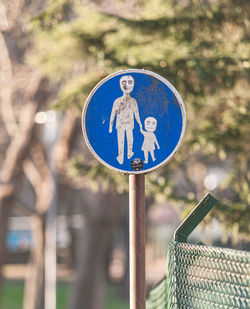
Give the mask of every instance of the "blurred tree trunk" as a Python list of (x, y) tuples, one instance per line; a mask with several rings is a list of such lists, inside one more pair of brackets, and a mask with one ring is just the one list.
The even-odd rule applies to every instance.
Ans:
[(87, 204), (88, 213), (85, 212), (85, 217), (86, 219), (80, 240), (78, 243), (78, 260), (76, 272), (76, 279), (73, 288), (73, 295), (70, 308), (73, 309), (80, 309), (84, 308), (93, 309), (104, 309), (104, 297), (106, 282), (107, 264), (107, 259), (110, 255), (110, 251), (113, 232), (119, 217), (122, 196), (107, 194), (101, 192), (93, 193), (85, 189), (83, 192), (83, 196), (82, 200), (84, 201), (83, 209), (86, 209)]
[(11, 209), (10, 205), (12, 204), (12, 196), (8, 196), (1, 198), (0, 199), (0, 292), (2, 287), (3, 281), (2, 267), (5, 261), (6, 253), (6, 248), (7, 228), (7, 224), (9, 216)]
[[(43, 79), (35, 88), (31, 101), (28, 102), (21, 113), (19, 126), (11, 140), (10, 144), (7, 150), (6, 149), (5, 159), (2, 166), (0, 177), (0, 220), (1, 226), (0, 259), (0, 274), (2, 274), (2, 268), (5, 258), (5, 250), (6, 252), (4, 236), (6, 238), (8, 217), (10, 213), (11, 201), (13, 200), (19, 181), (23, 174), (22, 163), (28, 155), (32, 140), (34, 137), (35, 126), (34, 125), (35, 114), (44, 103), (48, 95), (47, 88), (47, 82)], [(0, 275), (0, 280), (2, 280), (2, 275)], [(2, 282), (0, 281), (0, 286)]]
[[(13, 201), (16, 188), (18, 184), (22, 171), (20, 167), (20, 163), (24, 158), (28, 149), (31, 136), (31, 130), (33, 126), (34, 118), (32, 117), (24, 118), (24, 123), (20, 126), (20, 130), (12, 140), (7, 150), (3, 164), (0, 176), (0, 212), (1, 234), (0, 250), (1, 254), (0, 265), (0, 275), (2, 272), (2, 267), (4, 263), (5, 259), (6, 246), (5, 239), (7, 233), (7, 228), (8, 218), (11, 211), (11, 201)], [(30, 113), (33, 114), (33, 108), (31, 107)], [(2, 283), (0, 280), (0, 287)], [(0, 277), (2, 280), (2, 274)]]
[(44, 308), (44, 281), (45, 259), (45, 233), (46, 217), (49, 205), (52, 199), (53, 191), (53, 180), (47, 164), (46, 159), (41, 146), (36, 143), (32, 143), (30, 151), (31, 155), (31, 159), (24, 161), (23, 169), (26, 176), (33, 187), (36, 194), (36, 205), (35, 214), (31, 215), (32, 223), (32, 234), (34, 241), (34, 247), (32, 251), (29, 266), (29, 272), (26, 279), (25, 286), (23, 306), (24, 309), (40, 309)]
[(23, 305), (23, 309), (31, 309), (44, 308), (44, 257), (45, 235), (45, 216), (33, 216), (32, 221), (32, 234), (35, 240), (35, 245), (32, 252), (30, 264), (29, 269), (29, 273), (25, 283), (24, 300)]

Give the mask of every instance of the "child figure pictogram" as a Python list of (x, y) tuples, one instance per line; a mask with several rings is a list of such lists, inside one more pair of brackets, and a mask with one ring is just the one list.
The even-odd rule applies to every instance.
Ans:
[(144, 122), (145, 130), (147, 131), (141, 130), (143, 129), (140, 130), (143, 135), (144, 135), (144, 139), (143, 144), (141, 149), (144, 151), (144, 159), (145, 157), (144, 163), (148, 163), (148, 153), (150, 152), (153, 161), (155, 161), (156, 160), (154, 155), (155, 145), (156, 143), (157, 148), (160, 149), (157, 139), (154, 133), (155, 129), (156, 131), (157, 124), (157, 120), (153, 117), (147, 117)]

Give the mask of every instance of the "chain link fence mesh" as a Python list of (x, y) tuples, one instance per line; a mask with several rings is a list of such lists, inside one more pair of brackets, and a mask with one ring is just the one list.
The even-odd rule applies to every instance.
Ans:
[(211, 246), (197, 245), (178, 242), (173, 240), (170, 244), (168, 249), (166, 277), (152, 290), (149, 293), (147, 301), (147, 309), (180, 309), (191, 309), (198, 308), (211, 309), (219, 308), (223, 309), (230, 308), (250, 309), (250, 252), (215, 247)]

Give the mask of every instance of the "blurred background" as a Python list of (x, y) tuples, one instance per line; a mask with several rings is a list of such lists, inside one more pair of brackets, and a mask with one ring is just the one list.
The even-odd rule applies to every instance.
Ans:
[(190, 241), (245, 250), (250, 249), (249, 228), (250, 217), (249, 206), (249, 140), (250, 13), (248, 0), (92, 0), (0, 0), (0, 230), (0, 309), (97, 309), (128, 308), (128, 177), (111, 171), (101, 165), (92, 157), (83, 140), (80, 117), (85, 100), (92, 88), (105, 76), (122, 69), (135, 68), (151, 70), (165, 77), (176, 87), (186, 105), (188, 122), (186, 136), (180, 150), (168, 165), (146, 176), (146, 212), (147, 216), (146, 271), (148, 290), (164, 276), (167, 246), (180, 222), (209, 190), (221, 201), (192, 236)]

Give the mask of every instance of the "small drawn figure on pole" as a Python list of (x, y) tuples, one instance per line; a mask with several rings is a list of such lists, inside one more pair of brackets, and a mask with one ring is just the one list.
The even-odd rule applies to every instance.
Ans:
[(140, 119), (137, 103), (136, 99), (132, 98), (130, 95), (134, 88), (134, 78), (130, 75), (125, 75), (120, 78), (120, 87), (124, 95), (120, 97), (114, 101), (112, 110), (110, 118), (109, 129), (109, 133), (112, 133), (113, 123), (116, 115), (116, 128), (117, 132), (118, 152), (117, 160), (119, 164), (123, 164), (124, 160), (124, 154), (125, 134), (126, 132), (127, 142), (127, 158), (130, 159), (134, 155), (133, 148), (133, 138), (134, 120), (134, 116), (140, 127), (140, 130), (142, 130), (142, 125)]
[(158, 149), (160, 149), (157, 139), (154, 133), (152, 133), (156, 130), (157, 124), (157, 120), (153, 117), (147, 117), (144, 122), (145, 130), (147, 131), (141, 130), (143, 129), (140, 130), (143, 135), (144, 135), (144, 139), (143, 144), (141, 149), (144, 151), (144, 159), (145, 157), (144, 163), (148, 163), (148, 153), (150, 152), (153, 161), (157, 160), (156, 159), (154, 153), (155, 147), (155, 143)]

